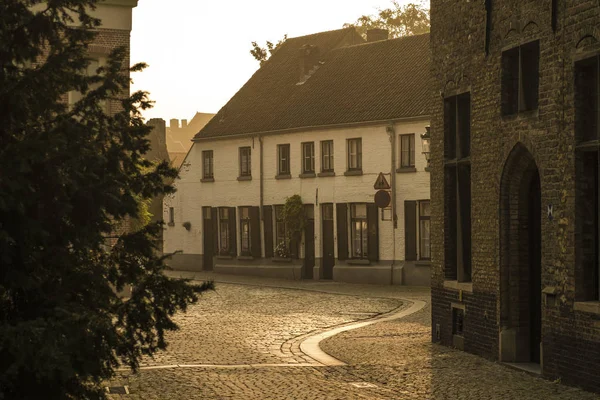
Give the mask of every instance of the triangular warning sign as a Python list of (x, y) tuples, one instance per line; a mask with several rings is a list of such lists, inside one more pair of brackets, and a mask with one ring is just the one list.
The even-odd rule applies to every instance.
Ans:
[(387, 190), (391, 188), (387, 180), (382, 172), (381, 171), (379, 175), (378, 176), (374, 185), (374, 189), (379, 190)]

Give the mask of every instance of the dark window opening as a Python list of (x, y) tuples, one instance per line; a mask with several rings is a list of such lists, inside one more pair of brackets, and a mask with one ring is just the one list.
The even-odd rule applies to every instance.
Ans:
[(278, 175), (290, 175), (290, 144), (284, 144), (282, 145), (278, 145)]
[(539, 84), (539, 58), (540, 54), (539, 41), (535, 41), (509, 50), (502, 53), (502, 115), (510, 115), (521, 112), (534, 110), (538, 108)]
[(464, 310), (462, 309), (456, 308), (452, 308), (452, 331), (453, 335), (462, 336), (464, 336)]
[(555, 33), (557, 31), (558, 19), (558, 0), (552, 0), (552, 23), (552, 28)]
[(334, 172), (334, 163), (333, 140), (321, 141), (321, 172)]
[(287, 228), (283, 212), (285, 208), (281, 205), (274, 206), (275, 212), (275, 238), (276, 254), (281, 257), (287, 254), (286, 252), (289, 252), (289, 241), (287, 237)]
[(400, 135), (400, 168), (415, 167), (415, 134), (407, 134), (405, 135)]
[(485, 0), (486, 17), (485, 34), (485, 52), (487, 56), (489, 52), (491, 34), (492, 11), (492, 0)]
[(463, 282), (471, 282), (471, 180), (470, 157), (470, 126), (471, 122), (470, 107), (470, 94), (467, 93), (445, 99), (445, 130), (444, 134), (445, 148), (445, 203), (444, 208), (445, 220), (445, 279), (457, 280)]
[(174, 224), (174, 207), (169, 207), (169, 224)]
[(302, 173), (315, 173), (315, 155), (314, 142), (307, 142), (302, 144)]
[(348, 139), (347, 144), (348, 149), (347, 150), (348, 170), (352, 171), (353, 170), (362, 170), (362, 142), (360, 138), (354, 139)]
[(213, 161), (213, 151), (211, 150), (206, 150), (202, 152), (203, 160), (203, 178), (206, 179), (210, 179), (214, 178)]
[(239, 149), (240, 169), (240, 176), (251, 176), (251, 147), (242, 147)]
[(595, 57), (578, 62), (575, 66), (575, 131), (577, 143), (576, 150), (576, 283), (576, 299), (580, 301), (600, 301), (600, 227), (599, 204), (600, 199), (599, 186), (600, 151), (599, 140), (600, 136), (599, 129), (600, 66), (599, 57)]

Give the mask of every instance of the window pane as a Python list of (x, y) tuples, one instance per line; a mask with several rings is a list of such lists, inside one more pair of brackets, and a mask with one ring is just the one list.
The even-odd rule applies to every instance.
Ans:
[(463, 158), (470, 156), (470, 119), (471, 121), (470, 112), (470, 93), (465, 93), (457, 97), (456, 105), (457, 109), (458, 129), (459, 153), (456, 157)]
[(429, 217), (430, 215), (430, 202), (428, 201), (422, 201), (418, 204), (420, 204), (420, 217)]
[(353, 204), (352, 207), (352, 217), (355, 218), (365, 218), (367, 217), (366, 204)]
[(598, 85), (599, 65), (597, 56), (593, 58), (579, 62), (575, 66), (575, 109), (576, 135), (578, 142), (583, 142), (598, 139), (598, 104), (599, 100)]
[(446, 159), (456, 159), (456, 96), (453, 96), (444, 100), (444, 155)]
[(431, 257), (430, 252), (430, 220), (420, 220), (419, 233), (420, 231), (420, 259), (428, 259)]
[(521, 66), (520, 89), (521, 94), (519, 111), (534, 110), (538, 108), (539, 78), (539, 53), (540, 55), (539, 41), (535, 41), (521, 46)]
[(322, 214), (323, 212), (322, 219), (325, 220), (333, 220), (333, 204), (323, 204), (322, 209)]
[(502, 90), (501, 94), (502, 100), (502, 113), (505, 115), (510, 115), (518, 112), (519, 72), (519, 49), (518, 47), (502, 53)]

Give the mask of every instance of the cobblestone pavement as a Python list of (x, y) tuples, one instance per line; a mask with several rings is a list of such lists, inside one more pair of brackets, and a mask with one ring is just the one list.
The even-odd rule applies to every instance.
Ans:
[(429, 300), (428, 289), (385, 286), (355, 285), (332, 282), (294, 282), (272, 279), (203, 274), (186, 274), (186, 277), (217, 280), (217, 291), (203, 296), (199, 303), (177, 318), (183, 329), (168, 336), (170, 348), (152, 360), (145, 360), (145, 365), (154, 366), (173, 364), (220, 364), (213, 367), (189, 367), (146, 369), (135, 375), (123, 370), (108, 386), (128, 385), (131, 395), (112, 395), (114, 399), (319, 399), (600, 399), (597, 395), (540, 379), (469, 354), (430, 343), (430, 307), (400, 320), (379, 323), (337, 335), (320, 343), (323, 350), (349, 365), (330, 367), (316, 366), (310, 358), (283, 348), (297, 336), (354, 320), (369, 318), (379, 313), (390, 311), (402, 305), (399, 299)]

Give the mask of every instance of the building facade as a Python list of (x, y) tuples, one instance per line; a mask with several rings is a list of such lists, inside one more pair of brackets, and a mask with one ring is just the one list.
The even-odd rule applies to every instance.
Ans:
[[(429, 124), (427, 112), (428, 84), (427, 70), (429, 61), (427, 36), (364, 43), (352, 28), (290, 39), (198, 134), (181, 168), (176, 193), (164, 201), (164, 219), (168, 222), (164, 237), (164, 252), (183, 251), (171, 260), (173, 268), (271, 276), (295, 279), (330, 279), (357, 282), (429, 285), (429, 174), (426, 160), (421, 151), (421, 135)], [(282, 209), (287, 197), (300, 195), (309, 221), (300, 239), (286, 243)], [(374, 184), (381, 172), (391, 186), (389, 207), (379, 208), (374, 204)]]
[(433, 87), (431, 177), (432, 237), (432, 340), (495, 360), (537, 368), (545, 376), (600, 392), (600, 297), (598, 198), (598, 129), (600, 6), (597, 1), (573, 0), (556, 1), (490, 0), (475, 2), (431, 0), (431, 40)]

